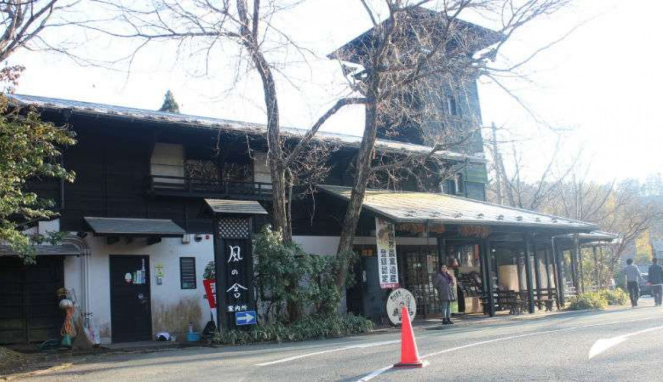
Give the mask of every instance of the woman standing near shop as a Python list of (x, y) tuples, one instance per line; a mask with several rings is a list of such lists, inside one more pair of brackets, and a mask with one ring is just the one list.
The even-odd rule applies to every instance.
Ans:
[(441, 303), (443, 324), (453, 324), (450, 318), (451, 316), (451, 302), (456, 300), (456, 294), (454, 288), (454, 277), (449, 273), (446, 265), (442, 265), (439, 273), (436, 274), (434, 278), (433, 283), (438, 292), (438, 296)]

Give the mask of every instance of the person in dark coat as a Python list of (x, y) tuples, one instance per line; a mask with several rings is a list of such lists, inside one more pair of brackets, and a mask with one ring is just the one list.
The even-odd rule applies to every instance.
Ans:
[(454, 287), (454, 277), (449, 273), (446, 265), (442, 265), (440, 271), (434, 276), (433, 283), (438, 292), (438, 296), (441, 304), (443, 324), (453, 324), (450, 318), (451, 316), (451, 302), (456, 300), (456, 293)]
[(657, 258), (652, 258), (652, 264), (649, 268), (648, 273), (648, 281), (651, 286), (651, 290), (655, 300), (655, 306), (661, 306), (662, 302), (663, 286), (663, 267), (657, 263)]

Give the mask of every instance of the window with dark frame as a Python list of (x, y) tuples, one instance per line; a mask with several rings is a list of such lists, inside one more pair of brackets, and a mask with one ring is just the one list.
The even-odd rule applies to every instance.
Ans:
[(181, 289), (197, 289), (196, 278), (195, 257), (180, 257), (180, 273)]

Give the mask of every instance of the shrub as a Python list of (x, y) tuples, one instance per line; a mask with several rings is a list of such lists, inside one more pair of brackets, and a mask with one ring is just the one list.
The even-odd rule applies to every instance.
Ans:
[(611, 306), (616, 306), (625, 305), (629, 302), (629, 298), (627, 293), (621, 288), (618, 288), (613, 290), (609, 290), (605, 289), (598, 292), (607, 302)]
[(238, 345), (261, 342), (283, 342), (330, 338), (365, 333), (373, 329), (373, 323), (368, 319), (350, 314), (342, 315), (314, 315), (303, 318), (287, 326), (280, 322), (266, 324), (253, 327), (249, 331), (235, 330), (225, 330), (214, 333), (211, 339), (212, 344)]
[(209, 261), (204, 270), (203, 277), (203, 279), (214, 279), (216, 278), (215, 273), (216, 269), (215, 268), (215, 261)]
[(587, 292), (572, 298), (569, 305), (567, 309), (570, 310), (589, 310), (604, 309), (608, 306), (608, 302), (601, 292)]
[[(335, 276), (338, 272), (342, 259), (337, 256), (320, 256), (307, 254), (301, 247), (294, 243), (287, 244), (282, 241), (280, 235), (266, 226), (255, 238), (253, 244), (256, 258), (255, 273), (256, 284), (259, 292), (259, 302), (264, 308), (262, 318), (263, 322), (273, 322), (292, 323), (299, 320), (303, 315), (309, 313), (327, 316), (335, 315), (342, 296), (335, 284)], [(347, 259), (346, 264), (350, 269), (354, 259)], [(351, 276), (347, 279), (354, 280)]]

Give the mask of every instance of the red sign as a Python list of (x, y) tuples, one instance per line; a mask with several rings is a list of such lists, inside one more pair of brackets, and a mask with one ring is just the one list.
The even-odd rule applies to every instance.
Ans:
[(217, 308), (216, 307), (216, 280), (214, 279), (204, 279), (203, 282), (206, 293), (207, 299), (211, 309)]

